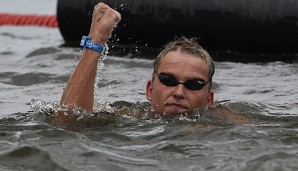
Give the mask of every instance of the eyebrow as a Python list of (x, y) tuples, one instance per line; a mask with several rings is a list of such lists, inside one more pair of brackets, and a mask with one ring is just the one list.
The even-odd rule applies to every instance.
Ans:
[[(208, 77), (206, 81), (204, 78), (195, 78), (185, 77), (184, 81), (185, 79), (185, 81), (190, 80), (197, 80), (205, 82), (208, 82)], [(168, 71), (164, 72), (156, 72), (159, 73), (164, 73), (173, 77), (178, 80), (177, 77), (178, 76), (174, 76), (176, 75), (170, 72), (166, 72)]]

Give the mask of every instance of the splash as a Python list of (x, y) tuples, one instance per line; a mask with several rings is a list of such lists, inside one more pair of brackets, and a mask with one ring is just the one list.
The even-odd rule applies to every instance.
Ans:
[(30, 110), (30, 112), (35, 113), (44, 113), (49, 115), (53, 113), (58, 113), (56, 112), (61, 111), (64, 109), (60, 108), (63, 106), (60, 106), (59, 102), (55, 101), (56, 102), (46, 102), (40, 99), (33, 99), (32, 98), (31, 103), (28, 104), (28, 106)]
[(107, 42), (105, 45), (105, 49), (103, 53), (101, 54), (97, 65), (97, 69), (96, 76), (94, 84), (94, 103), (96, 104), (100, 104), (100, 97), (97, 93), (98, 87), (98, 83), (103, 79), (101, 75), (101, 71), (103, 70), (105, 64), (104, 63), (105, 60), (109, 52), (109, 48)]

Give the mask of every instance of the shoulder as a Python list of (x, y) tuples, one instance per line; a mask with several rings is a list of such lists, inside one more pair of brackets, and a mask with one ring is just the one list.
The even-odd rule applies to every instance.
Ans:
[(248, 124), (253, 122), (253, 120), (244, 115), (240, 112), (232, 108), (227, 105), (221, 104), (216, 104), (208, 108), (210, 110), (214, 112), (215, 117), (223, 121), (234, 124)]

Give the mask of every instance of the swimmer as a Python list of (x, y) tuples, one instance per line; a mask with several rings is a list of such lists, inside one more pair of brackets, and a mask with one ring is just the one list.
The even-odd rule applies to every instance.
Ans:
[[(214, 93), (211, 89), (212, 85), (212, 80), (215, 70), (213, 61), (209, 54), (198, 44), (195, 38), (190, 39), (182, 37), (167, 44), (164, 49), (155, 60), (152, 76), (149, 80), (146, 87), (146, 97), (151, 103), (151, 108), (153, 112), (170, 114), (174, 113), (189, 112), (195, 109), (211, 106), (214, 100)], [(94, 103), (94, 85), (97, 68), (97, 63), (102, 54), (89, 48), (84, 48), (79, 62), (74, 72), (68, 82), (61, 98), (61, 105), (65, 105), (69, 108), (78, 107), (92, 112)], [(94, 42), (103, 45), (107, 42), (111, 35), (114, 27), (120, 22), (121, 18), (120, 13), (111, 8), (107, 5), (103, 3), (98, 3), (94, 8), (92, 21), (88, 37)]]

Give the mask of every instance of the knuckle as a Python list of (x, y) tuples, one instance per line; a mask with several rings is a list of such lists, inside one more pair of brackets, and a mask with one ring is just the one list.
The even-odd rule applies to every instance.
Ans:
[(99, 2), (98, 5), (100, 6), (105, 4), (103, 2)]

